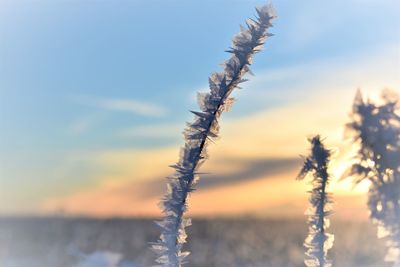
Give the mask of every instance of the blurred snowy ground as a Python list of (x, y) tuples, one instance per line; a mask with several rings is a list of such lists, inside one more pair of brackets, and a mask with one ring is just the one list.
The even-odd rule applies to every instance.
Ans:
[[(149, 248), (149, 243), (158, 239), (159, 230), (152, 220), (140, 219), (108, 219), (104, 220), (94, 219), (50, 218), (0, 218), (0, 266), (5, 267), (143, 267), (152, 266), (155, 255)], [(238, 219), (198, 219), (193, 221), (193, 226), (188, 228), (189, 240), (187, 247), (192, 253), (189, 257), (188, 267), (297, 267), (303, 266), (303, 241), (307, 233), (305, 218), (296, 220), (281, 220), (244, 218)], [(383, 267), (390, 266), (382, 262), (385, 252), (384, 241), (376, 239), (375, 228), (368, 222), (342, 222), (332, 221), (331, 232), (335, 234), (335, 244), (331, 254), (335, 267)]]

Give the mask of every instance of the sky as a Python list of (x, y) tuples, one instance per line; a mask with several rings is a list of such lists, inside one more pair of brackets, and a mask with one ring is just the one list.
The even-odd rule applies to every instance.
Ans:
[[(157, 203), (165, 191), (166, 185), (165, 177), (173, 173), (168, 166), (177, 161), (185, 122), (193, 119), (189, 110), (197, 110), (196, 91), (206, 91), (209, 73), (220, 70), (219, 64), (230, 56), (226, 53), (231, 39), (246, 19), (255, 15), (254, 7), (266, 3), (262, 1), (242, 0), (163, 1), (156, 0), (106, 1), (29, 0), (14, 1), (2, 0), (0, 4), (0, 180), (0, 214), (64, 214), (95, 216), (156, 216), (160, 214)], [(301, 164), (300, 154), (308, 154), (307, 137), (318, 133), (324, 137), (327, 145), (337, 150), (331, 170), (333, 178), (330, 189), (335, 195), (337, 216), (366, 218), (365, 200), (366, 184), (353, 189), (349, 181), (338, 181), (350, 161), (353, 149), (344, 137), (344, 125), (349, 119), (352, 101), (358, 87), (367, 95), (375, 100), (385, 87), (400, 93), (400, 3), (393, 0), (288, 1), (277, 0), (272, 2), (279, 15), (271, 32), (276, 35), (268, 39), (264, 51), (256, 55), (252, 69), (253, 75), (234, 95), (237, 101), (231, 111), (223, 115), (221, 121), (221, 137), (211, 149), (198, 190), (191, 195), (189, 214), (196, 216), (238, 215), (289, 216), (302, 215), (307, 204), (308, 183), (294, 181)]]

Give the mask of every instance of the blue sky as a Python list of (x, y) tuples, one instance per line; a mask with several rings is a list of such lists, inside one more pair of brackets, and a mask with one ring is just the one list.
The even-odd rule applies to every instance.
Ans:
[[(207, 77), (229, 56), (224, 52), (229, 46), (231, 37), (245, 20), (255, 14), (254, 7), (265, 2), (240, 0), (224, 1), (143, 0), (129, 1), (1, 1), (0, 6), (0, 139), (0, 212), (37, 211), (41, 202), (51, 195), (66, 195), (83, 187), (97, 184), (91, 177), (118, 167), (97, 165), (87, 159), (84, 155), (109, 150), (154, 149), (171, 146), (179, 146), (181, 139), (179, 134), (186, 121), (192, 119), (188, 109), (196, 109), (195, 91), (207, 89)], [(239, 102), (225, 118), (234, 120), (266, 110), (292, 105), (318, 93), (324, 93), (325, 88), (311, 89), (314, 81), (324, 79), (335, 82), (335, 75), (344, 68), (369, 68), (377, 62), (376, 66), (400, 68), (400, 17), (400, 4), (396, 1), (349, 0), (345, 1), (272, 1), (279, 15), (272, 32), (276, 35), (268, 40), (265, 50), (256, 57), (252, 70), (256, 75), (237, 95)], [(378, 87), (397, 86), (400, 73), (392, 69), (387, 74), (388, 83), (379, 83), (383, 78), (376, 78)], [(350, 82), (350, 91), (363, 84)]]

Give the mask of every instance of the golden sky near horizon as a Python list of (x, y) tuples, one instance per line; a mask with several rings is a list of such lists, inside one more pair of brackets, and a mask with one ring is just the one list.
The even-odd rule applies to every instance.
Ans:
[[(238, 92), (237, 97), (241, 106), (240, 96), (251, 96), (253, 88), (262, 88), (262, 84), (267, 84), (278, 77), (291, 77), (308, 72), (315, 72), (315, 80), (300, 82), (292, 91), (291, 102), (254, 113), (247, 116), (237, 117), (223, 114), (220, 123), (221, 128), (220, 139), (208, 149), (210, 158), (200, 171), (211, 174), (202, 176), (197, 190), (190, 195), (188, 214), (192, 216), (234, 216), (251, 215), (281, 217), (293, 217), (302, 216), (308, 204), (307, 190), (311, 189), (306, 181), (296, 181), (295, 178), (301, 166), (300, 154), (307, 155), (309, 146), (306, 138), (318, 133), (325, 138), (325, 145), (335, 151), (330, 167), (332, 179), (329, 189), (334, 195), (334, 216), (344, 219), (367, 219), (366, 198), (368, 182), (353, 188), (350, 180), (338, 181), (349, 165), (355, 149), (345, 137), (345, 125), (348, 121), (357, 87), (361, 87), (365, 96), (378, 100), (382, 89), (386, 87), (400, 86), (400, 78), (396, 74), (396, 60), (385, 56), (396, 48), (390, 47), (376, 53), (376, 57), (371, 61), (365, 59), (352, 65), (339, 63), (326, 62), (273, 72), (259, 73), (247, 86), (245, 91)], [(61, 210), (67, 214), (80, 214), (96, 216), (160, 216), (160, 210), (157, 204), (166, 190), (166, 182), (163, 178), (173, 173), (173, 169), (167, 167), (177, 161), (180, 147), (175, 146), (130, 150), (119, 149), (79, 154), (83, 161), (89, 160), (106, 169), (116, 170), (107, 174), (100, 174), (93, 178), (95, 183), (66, 194), (48, 198), (41, 204), (40, 211), (53, 213)], [(275, 97), (279, 92), (269, 91), (269, 95), (257, 90), (254, 97)], [(163, 125), (152, 129), (153, 134), (163, 134)], [(176, 134), (182, 131), (183, 124), (176, 126)]]
[[(342, 96), (334, 101), (329, 101), (330, 95), (316, 95), (301, 103), (269, 110), (238, 119), (221, 120), (221, 137), (209, 150), (210, 158), (201, 171), (212, 174), (213, 181), (204, 174), (205, 183), (189, 197), (189, 214), (193, 216), (231, 216), (252, 214), (262, 216), (294, 217), (301, 216), (306, 208), (308, 195), (306, 191), (311, 189), (306, 181), (296, 181), (295, 178), (301, 166), (300, 154), (307, 154), (309, 147), (306, 137), (319, 133), (325, 138), (326, 146), (335, 151), (330, 170), (332, 177), (330, 192), (334, 193), (335, 203), (335, 216), (345, 219), (367, 219), (367, 213), (365, 205), (366, 199), (367, 184), (363, 184), (353, 189), (350, 180), (338, 181), (351, 159), (352, 151), (349, 140), (344, 140), (344, 124), (348, 119), (355, 90), (334, 90)], [(100, 165), (108, 165), (119, 169), (119, 174), (108, 177), (100, 177), (98, 186), (88, 188), (64, 197), (53, 198), (46, 201), (41, 208), (45, 211), (53, 211), (62, 210), (69, 214), (83, 214), (97, 216), (160, 216), (160, 211), (157, 204), (166, 187), (166, 182), (163, 178), (173, 173), (168, 166), (178, 159), (179, 147), (149, 149), (140, 151), (118, 150), (93, 155)]]

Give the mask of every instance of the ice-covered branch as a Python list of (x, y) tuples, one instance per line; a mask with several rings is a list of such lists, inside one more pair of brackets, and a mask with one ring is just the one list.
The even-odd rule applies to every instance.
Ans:
[(350, 174), (354, 179), (356, 184), (366, 179), (371, 182), (368, 194), (368, 205), (371, 218), (378, 227), (378, 237), (386, 237), (389, 250), (386, 257), (386, 261), (394, 262), (396, 266), (400, 266), (400, 115), (399, 100), (395, 93), (386, 90), (383, 93), (383, 104), (379, 105), (368, 100), (364, 100), (360, 91), (357, 92), (353, 106), (352, 121), (345, 126), (353, 132), (353, 142), (359, 147), (355, 162), (351, 167)]
[(329, 220), (327, 217), (330, 213), (331, 195), (325, 191), (329, 180), (328, 168), (331, 152), (325, 148), (319, 136), (317, 135), (309, 140), (311, 144), (311, 154), (305, 159), (304, 164), (297, 178), (298, 179), (303, 179), (309, 174), (313, 175), (312, 183), (313, 187), (309, 200), (310, 202), (310, 206), (306, 212), (309, 217), (308, 221), (309, 225), (309, 234), (305, 241), (304, 245), (307, 249), (305, 263), (309, 267), (329, 267), (332, 265), (330, 260), (327, 259), (328, 250), (333, 246), (334, 235), (326, 233), (326, 228), (329, 227)]
[(230, 97), (231, 92), (241, 83), (246, 81), (243, 77), (248, 71), (253, 59), (253, 55), (261, 50), (266, 40), (271, 34), (266, 31), (272, 26), (272, 21), (276, 16), (271, 4), (256, 8), (257, 19), (249, 19), (246, 23), (247, 27), (242, 27), (240, 32), (233, 38), (232, 45), (228, 52), (233, 55), (223, 65), (223, 71), (212, 73), (209, 79), (210, 92), (198, 95), (198, 100), (201, 111), (192, 111), (195, 117), (194, 122), (188, 124), (184, 132), (185, 143), (182, 149), (179, 162), (172, 166), (175, 170), (175, 174), (168, 178), (168, 191), (160, 203), (164, 214), (163, 220), (157, 223), (163, 229), (159, 241), (152, 246), (159, 254), (156, 266), (173, 267), (181, 266), (189, 252), (183, 252), (182, 248), (186, 240), (185, 227), (191, 224), (190, 219), (184, 219), (183, 215), (187, 208), (187, 202), (188, 194), (194, 190), (194, 185), (198, 177), (198, 169), (207, 157), (206, 147), (218, 136), (219, 129), (218, 120), (222, 112), (228, 109), (234, 100)]

